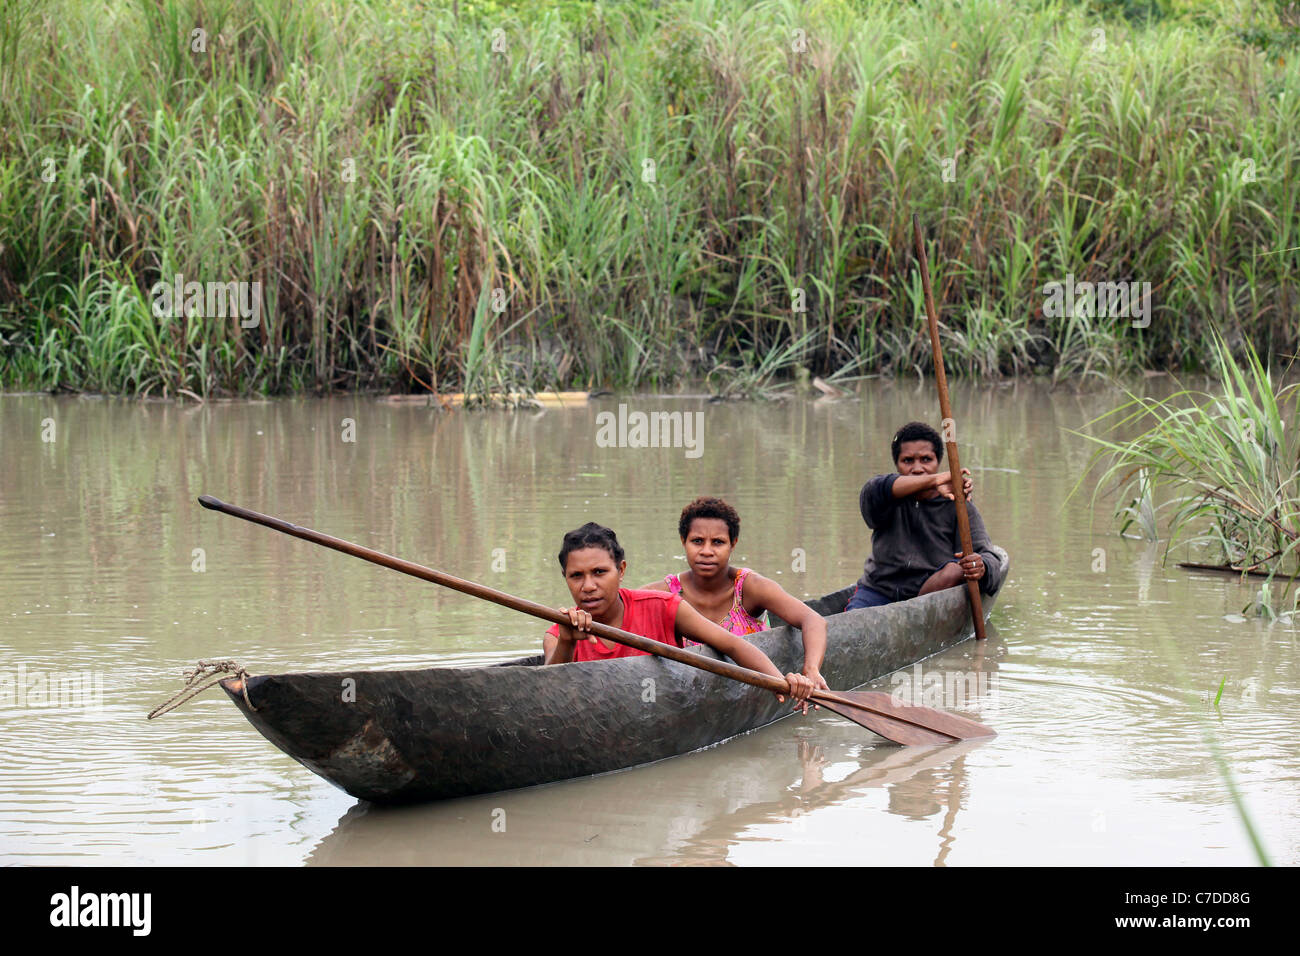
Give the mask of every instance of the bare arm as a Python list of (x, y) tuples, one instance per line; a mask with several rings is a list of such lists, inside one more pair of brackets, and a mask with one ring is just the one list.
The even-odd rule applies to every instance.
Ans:
[(801, 630), (804, 650), (804, 662), (802, 673), (823, 689), (829, 689), (819, 671), (824, 659), (827, 642), (827, 628), (825, 619), (806, 604), (786, 592), (779, 584), (752, 571), (745, 582), (743, 595), (747, 604), (753, 599), (753, 611), (770, 610), (787, 622)]
[[(675, 619), (675, 629), (679, 635), (708, 645), (744, 667), (779, 678), (783, 678), (790, 684), (791, 696), (805, 701), (814, 688), (812, 682), (803, 675), (793, 674), (782, 675), (768, 657), (757, 647), (706, 619), (687, 602), (683, 600), (679, 603)], [(784, 700), (784, 695), (778, 694), (778, 700)]]
[(545, 634), (543, 642), (544, 660), (544, 665), (567, 663), (573, 661), (574, 641), (563, 641), (549, 632)]
[(666, 581), (660, 579), (655, 582), (640, 587), (639, 590), (669, 591), (669, 587)]

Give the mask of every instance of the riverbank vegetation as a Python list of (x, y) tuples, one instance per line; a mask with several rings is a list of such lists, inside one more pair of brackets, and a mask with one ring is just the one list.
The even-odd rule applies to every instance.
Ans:
[(1130, 395), (1130, 401), (1091, 424), (1107, 424), (1106, 436), (1140, 432), (1132, 439), (1087, 436), (1101, 447), (1094, 461), (1105, 463), (1093, 496), (1118, 490), (1121, 532), (1136, 524), (1148, 538), (1159, 538), (1160, 512), (1165, 516), (1167, 547), (1179, 542), (1208, 546), (1212, 562), (1242, 573), (1262, 573), (1267, 576), (1254, 603), (1258, 613), (1274, 616), (1292, 590), (1293, 579), (1300, 570), (1300, 390), (1300, 384), (1283, 385), (1248, 345), (1243, 360), (1235, 360), (1225, 342), (1213, 339), (1213, 366), (1218, 385), (1214, 392), (1186, 389), (1162, 399)]
[[(918, 282), (908, 251), (911, 213), (919, 212), (929, 233), (949, 371), (959, 374), (1084, 376), (1145, 368), (1198, 369), (1215, 362), (1215, 327), (1235, 349), (1280, 356), (1298, 346), (1299, 17), (1288, 3), (947, 0), (604, 2), (273, 0), (6, 0), (0, 4), (0, 386), (196, 396), (362, 388), (457, 391), (666, 386), (690, 378), (748, 391), (801, 368), (825, 376), (927, 369)], [(1136, 283), (1150, 293), (1145, 315), (1136, 297), (1046, 309), (1045, 284)], [(231, 315), (217, 290), (256, 291), (257, 316)], [(184, 290), (184, 303), (160, 303), (159, 280)]]

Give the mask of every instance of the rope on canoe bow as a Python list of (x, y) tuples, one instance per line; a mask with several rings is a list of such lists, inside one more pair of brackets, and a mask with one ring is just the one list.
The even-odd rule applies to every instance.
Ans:
[[(186, 680), (185, 687), (171, 698), (149, 713), (146, 719), (152, 719), (178, 707), (225, 678), (228, 673), (243, 680), (242, 691), (246, 703), (251, 710), (256, 710), (248, 696), (247, 683), (250, 676), (245, 668), (233, 660), (213, 661), (199, 660), (194, 668), (186, 669), (183, 673)], [(198, 682), (207, 678), (212, 678), (198, 687)]]

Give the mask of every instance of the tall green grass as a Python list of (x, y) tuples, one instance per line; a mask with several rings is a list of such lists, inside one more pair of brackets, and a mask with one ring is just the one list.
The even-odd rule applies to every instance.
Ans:
[[(1117, 485), (1126, 526), (1137, 521), (1150, 538), (1158, 512), (1165, 511), (1168, 540), (1210, 545), (1218, 561), (1237, 569), (1267, 571), (1270, 576), (1257, 603), (1259, 612), (1272, 615), (1275, 609), (1268, 585), (1280, 574), (1283, 595), (1300, 566), (1300, 436), (1295, 425), (1300, 419), (1300, 384), (1282, 385), (1247, 344), (1243, 360), (1234, 359), (1226, 343), (1215, 337), (1212, 356), (1218, 391), (1180, 390), (1165, 400), (1131, 395), (1129, 401), (1091, 424), (1108, 424), (1107, 434), (1120, 436), (1141, 428), (1136, 438), (1089, 436), (1100, 447), (1096, 459), (1105, 464), (1095, 494)], [(1153, 510), (1152, 499), (1165, 499)]]
[[(753, 391), (788, 369), (908, 372), (929, 367), (908, 240), (912, 211), (926, 222), (950, 368), (955, 374), (1083, 376), (1143, 367), (1192, 369), (1210, 361), (1213, 323), (1268, 355), (1295, 350), (1300, 92), (1295, 53), (1240, 32), (1254, 23), (1285, 32), (1283, 17), (1252, 4), (1160, 8), (1146, 26), (1058, 0), (879, 0), (533, 3), (318, 0), (0, 0), (0, 386), (200, 395), (346, 388), (653, 387), (709, 376), (721, 391)], [(151, 285), (178, 272), (188, 280), (262, 282), (262, 323), (151, 314)], [(1154, 312), (1147, 329), (1116, 318), (1043, 316), (1044, 283), (1085, 279), (1150, 281)]]

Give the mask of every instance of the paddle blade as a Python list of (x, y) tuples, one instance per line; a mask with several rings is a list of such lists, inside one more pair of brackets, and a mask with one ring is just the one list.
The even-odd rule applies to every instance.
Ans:
[(864, 691), (860, 692), (849, 692), (837, 695), (851, 700), (858, 704), (897, 719), (921, 724), (930, 729), (957, 739), (970, 739), (996, 736), (996, 732), (991, 728), (975, 721), (946, 711), (928, 707), (901, 704), (891, 695), (886, 693)]
[[(816, 698), (817, 705), (827, 709), (846, 719), (858, 724), (893, 742), (905, 745), (944, 744), (953, 742), (953, 738), (912, 724), (899, 721), (845, 701)], [(842, 694), (836, 697), (847, 697)]]
[(994, 730), (975, 721), (932, 708), (900, 704), (891, 695), (880, 692), (837, 692), (826, 696), (814, 695), (817, 704), (894, 742), (905, 745), (948, 743), (954, 740), (996, 736)]

